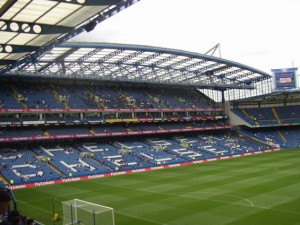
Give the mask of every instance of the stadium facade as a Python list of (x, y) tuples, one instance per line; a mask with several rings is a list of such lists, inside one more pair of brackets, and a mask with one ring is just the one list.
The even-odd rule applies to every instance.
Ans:
[[(297, 138), (300, 132), (300, 93), (286, 90), (272, 93), (272, 76), (249, 66), (214, 56), (179, 50), (154, 47), (108, 43), (75, 43), (68, 40), (78, 34), (91, 31), (99, 23), (137, 2), (136, 0), (74, 1), (44, 1), (42, 5), (34, 1), (27, 4), (21, 1), (3, 1), (0, 12), (1, 21), (0, 89), (0, 134), (2, 182), (12, 188), (20, 188), (121, 174), (202, 162), (212, 160), (240, 156), (278, 149), (296, 147), (300, 144)], [(30, 10), (40, 13), (28, 17)]]

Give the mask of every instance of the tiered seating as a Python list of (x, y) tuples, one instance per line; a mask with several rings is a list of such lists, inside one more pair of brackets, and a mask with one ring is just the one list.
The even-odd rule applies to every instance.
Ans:
[(278, 125), (278, 121), (275, 116), (272, 110), (272, 108), (249, 108), (245, 109), (232, 109), (233, 112), (237, 115), (242, 118), (246, 121), (253, 126), (258, 124), (262, 126)]
[(235, 137), (223, 135), (214, 135), (214, 139), (216, 143), (216, 146), (220, 146), (223, 150), (226, 150), (225, 155), (231, 155), (240, 154), (257, 151), (263, 148), (262, 146), (255, 145), (243, 139)]
[[(25, 108), (32, 109), (94, 109), (102, 108), (111, 109), (146, 109), (169, 108), (177, 109), (196, 108), (212, 108), (217, 107), (212, 101), (196, 90), (192, 90), (165, 88), (154, 88), (122, 87), (100, 86), (88, 85), (90, 86), (48, 84), (46, 83), (40, 84), (23, 82), (11, 84), (7, 83), (0, 84), (2, 92), (0, 94), (0, 108), (11, 109), (21, 109)], [(18, 101), (14, 98), (19, 98)]]
[[(262, 126), (271, 126), (285, 124), (300, 124), (300, 106), (280, 106), (282, 107), (278, 107), (270, 108), (272, 107), (241, 109), (231, 109), (235, 114), (242, 118), (254, 127), (257, 124), (255, 122), (259, 123)], [(249, 115), (245, 115), (245, 113), (247, 114)]]
[(190, 127), (190, 125), (189, 124), (179, 123), (168, 124), (170, 123), (163, 123), (165, 124), (161, 124), (160, 127), (165, 130), (180, 129), (184, 129)]
[(125, 145), (131, 147), (132, 153), (135, 156), (153, 165), (157, 165), (170, 164), (175, 162), (176, 158), (175, 156), (164, 151), (163, 150), (163, 146), (154, 142), (154, 143), (151, 144), (147, 143), (147, 144), (140, 141), (136, 141), (132, 142), (128, 141), (126, 142), (122, 142), (121, 145)]
[(277, 144), (280, 146), (285, 146), (286, 143), (280, 135), (280, 130), (278, 129), (274, 130), (268, 129), (260, 130), (254, 129), (256, 130), (250, 130), (250, 129), (246, 131), (242, 131), (246, 134), (251, 136), (256, 139), (263, 141), (261, 142)]
[(25, 100), (25, 104), (26, 104), (28, 108), (33, 109), (63, 109), (64, 105), (55, 98), (53, 92), (51, 85), (46, 84), (36, 85), (38, 84), (18, 83), (17, 84), (13, 84), (19, 94), (23, 96)]
[(17, 102), (13, 95), (13, 91), (10, 84), (6, 83), (5, 84), (1, 84), (0, 90), (1, 88), (0, 97), (0, 109), (22, 109), (23, 107), (21, 103)]
[(132, 124), (127, 128), (131, 131), (153, 131), (161, 129), (155, 124)]
[(98, 108), (97, 104), (90, 98), (90, 95), (88, 91), (82, 86), (61, 86), (63, 87), (57, 86), (57, 91), (59, 95), (63, 96), (67, 96), (67, 102), (69, 106), (71, 109), (94, 108)]
[(47, 133), (48, 131), (49, 135), (63, 135), (80, 134), (90, 134), (90, 132), (87, 128), (81, 127), (75, 127), (69, 126), (71, 127), (57, 127), (47, 128)]
[(188, 90), (180, 92), (171, 89), (169, 90), (175, 97), (176, 95), (177, 100), (183, 103), (186, 107), (187, 108), (213, 108), (218, 107), (212, 102), (214, 101), (209, 100), (206, 96), (197, 91), (193, 90)]
[(248, 108), (250, 109), (245, 109), (249, 115), (255, 119), (261, 126), (266, 126), (271, 125), (278, 124), (278, 122), (272, 110), (272, 108)]
[(100, 125), (98, 126), (92, 126), (91, 130), (92, 129), (95, 133), (105, 133), (122, 132), (126, 132), (128, 131), (127, 128), (123, 127), (123, 125), (103, 125), (105, 126)]
[(24, 141), (59, 138), (82, 137), (93, 137), (98, 134), (113, 135), (117, 133), (119, 135), (129, 135), (133, 132), (150, 133), (157, 133), (164, 131), (168, 132), (172, 132), (180, 130), (185, 131), (192, 131), (193, 128), (198, 128), (215, 129), (215, 127), (221, 126), (220, 129), (223, 129), (224, 123), (220, 121), (215, 122), (213, 121), (204, 121), (200, 122), (171, 122), (149, 123), (140, 124), (136, 123), (124, 123), (104, 124), (84, 126), (80, 125), (71, 125), (51, 126), (17, 127), (10, 127), (0, 128), (0, 141), (10, 142), (13, 141), (18, 141), (18, 139)]
[(196, 141), (194, 140), (190, 137), (181, 136), (179, 137), (175, 137), (170, 140), (167, 141), (170, 143), (172, 143), (173, 144), (166, 147), (167, 151), (171, 151), (178, 156), (182, 158), (186, 161), (198, 160), (205, 159), (206, 157), (205, 153), (203, 153), (194, 148), (193, 147), (193, 146)]
[(167, 90), (169, 89), (164, 89), (150, 88), (152, 89), (147, 89), (147, 92), (156, 99), (157, 99), (164, 109), (165, 108), (187, 108), (187, 106), (183, 103), (176, 99), (174, 95)]
[(276, 111), (281, 121), (281, 123), (286, 124), (294, 124), (292, 123), (300, 124), (300, 106), (288, 106), (284, 107), (276, 107)]
[(81, 151), (85, 151), (91, 153), (97, 161), (106, 166), (112, 170), (118, 170), (116, 171), (149, 167), (150, 165), (146, 163), (139, 159), (132, 156), (131, 147), (132, 146), (125, 147), (124, 145), (123, 147), (119, 144), (114, 144), (121, 147), (116, 147), (108, 144), (90, 143), (83, 143), (79, 148)]
[(108, 171), (108, 169), (104, 167), (100, 164), (95, 161), (91, 160), (91, 158), (81, 154), (78, 150), (70, 146), (63, 146), (57, 145), (55, 146), (40, 146), (32, 148), (35, 152), (35, 153), (45, 157), (50, 158), (50, 164), (58, 170), (65, 176), (69, 176), (76, 177), (85, 175), (89, 175), (97, 173), (103, 173)]
[(14, 128), (7, 129), (2, 128), (4, 129), (0, 129), (5, 135), (0, 135), (0, 138), (7, 138), (24, 137), (29, 137), (44, 136), (44, 134), (41, 129), (37, 128), (26, 128), (28, 129)]
[[(174, 164), (196, 160), (200, 160), (245, 153), (264, 149), (262, 146), (234, 137), (219, 134), (207, 135), (187, 135), (170, 138), (153, 138), (136, 140), (132, 141), (116, 140), (112, 142), (105, 142), (99, 143), (95, 142), (85, 143), (75, 143), (67, 145), (47, 145), (43, 144), (30, 147), (34, 154), (27, 149), (19, 149), (7, 151), (4, 148), (0, 149), (0, 162), (2, 166), (2, 174), (8, 181), (12, 179), (16, 183), (33, 182), (58, 179), (62, 177), (74, 177), (98, 174), (157, 166), (162, 165)], [(292, 140), (297, 138), (290, 135), (291, 139), (287, 140), (292, 144)], [(297, 130), (299, 136), (300, 134), (300, 129)]]
[(0, 155), (1, 173), (8, 181), (13, 180), (15, 185), (16, 184), (29, 183), (48, 180), (59, 179), (60, 175), (55, 171), (48, 167), (46, 159), (38, 158), (27, 149), (19, 148), (14, 149), (8, 148), (4, 148), (6, 149), (1, 149)]
[(123, 108), (132, 108), (128, 105), (127, 105), (125, 100), (120, 94), (116, 88), (112, 87), (91, 86), (90, 86), (88, 88), (90, 89), (93, 94), (99, 98), (99, 104), (105, 107), (106, 108), (114, 109)]
[(243, 113), (242, 110), (238, 109), (231, 109), (232, 113), (233, 112), (238, 116), (243, 119), (251, 125), (254, 126), (256, 125), (254, 121), (254, 119), (256, 118), (252, 117), (251, 118)]
[[(159, 108), (163, 107), (158, 103), (160, 102), (155, 102), (154, 99), (150, 98), (150, 96), (143, 90), (145, 89), (137, 88), (126, 88), (122, 87), (124, 88), (120, 88), (121, 92), (125, 94), (127, 98), (126, 102), (134, 107), (143, 109), (144, 108), (152, 109), (155, 108)], [(133, 102), (130, 104), (131, 100)]]
[(300, 138), (299, 140), (300, 134), (300, 128), (298, 127), (290, 129), (282, 129), (282, 132), (286, 140), (285, 146), (282, 147), (289, 147), (291, 148), (300, 147)]

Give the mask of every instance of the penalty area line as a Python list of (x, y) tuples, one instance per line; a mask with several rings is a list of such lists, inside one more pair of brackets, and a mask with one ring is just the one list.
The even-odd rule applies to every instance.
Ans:
[(164, 225), (168, 225), (168, 224), (157, 222), (159, 221), (155, 221), (153, 220), (147, 219), (140, 217), (132, 215), (126, 213), (118, 212), (120, 211), (115, 211), (115, 213), (126, 216), (141, 220), (157, 224)]

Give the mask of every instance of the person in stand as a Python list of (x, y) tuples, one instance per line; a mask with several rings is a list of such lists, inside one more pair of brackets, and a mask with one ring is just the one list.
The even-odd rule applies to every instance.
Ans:
[(10, 203), (11, 201), (11, 197), (9, 193), (6, 189), (0, 189), (0, 222), (4, 220), (5, 220), (6, 217), (9, 212)]
[(27, 224), (23, 224), (26, 225), (34, 225), (35, 224), (34, 219), (31, 218), (27, 220)]
[(21, 225), (22, 219), (21, 221), (21, 216), (18, 210), (14, 209), (16, 210), (13, 210), (9, 213), (7, 217), (4, 221), (0, 222), (0, 225)]

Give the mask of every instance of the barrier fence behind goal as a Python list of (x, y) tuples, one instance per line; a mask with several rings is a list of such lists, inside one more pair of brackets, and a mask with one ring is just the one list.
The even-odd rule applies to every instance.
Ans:
[(62, 202), (63, 210), (63, 225), (115, 225), (114, 216), (114, 212), (113, 208), (81, 200), (77, 199), (72, 199), (74, 200), (64, 201)]

